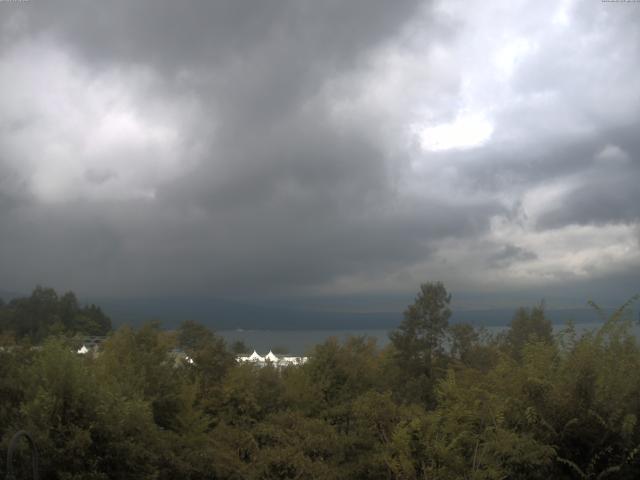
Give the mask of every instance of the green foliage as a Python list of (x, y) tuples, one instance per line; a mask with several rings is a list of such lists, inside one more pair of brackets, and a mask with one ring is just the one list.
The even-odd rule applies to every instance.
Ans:
[[(12, 433), (23, 427), (32, 432), (41, 451), (41, 474), (44, 479), (183, 479), (192, 480), (343, 479), (367, 480), (410, 479), (466, 480), (531, 479), (633, 479), (640, 474), (640, 350), (626, 304), (595, 330), (579, 336), (571, 324), (554, 337), (542, 307), (518, 310), (507, 333), (494, 339), (467, 325), (447, 326), (449, 297), (442, 284), (425, 284), (387, 349), (379, 349), (371, 338), (355, 337), (342, 342), (332, 338), (314, 348), (306, 365), (281, 369), (237, 363), (223, 340), (202, 325), (187, 321), (174, 333), (165, 332), (152, 322), (139, 328), (121, 327), (109, 337), (96, 357), (76, 355), (68, 338), (50, 338), (37, 348), (13, 342), (9, 334), (0, 353), (0, 446), (5, 448)], [(46, 322), (27, 324), (27, 335), (38, 338), (41, 326), (59, 324), (65, 333), (73, 328), (65, 320), (75, 309), (74, 297), (41, 291), (35, 294)], [(0, 455), (0, 477), (7, 470)]]
[(338, 453), (336, 432), (322, 420), (307, 418), (295, 412), (283, 412), (273, 414), (268, 417), (255, 428), (254, 435), (257, 445), (257, 450), (249, 478), (262, 479), (335, 479), (342, 478), (337, 470), (332, 468), (331, 461)]
[(124, 478), (128, 479), (147, 478), (153, 467), (156, 457), (153, 449), (157, 428), (153, 422), (148, 406), (143, 402), (114, 394), (98, 381), (92, 366), (59, 342), (49, 342), (36, 354), (32, 364), (23, 371), (28, 380), (18, 417), (13, 424), (13, 431), (19, 425), (23, 425), (34, 434), (37, 444), (42, 452), (42, 471), (55, 472), (56, 478), (73, 479)]
[[(246, 345), (244, 341), (240, 340), (237, 340), (232, 343), (231, 347), (231, 351), (235, 354), (237, 355), (242, 354), (247, 354), (251, 352), (251, 348), (247, 345)], [(276, 353), (278, 352), (273, 352)]]
[(182, 322), (177, 332), (177, 345), (185, 350), (193, 352), (202, 348), (215, 339), (215, 335), (208, 328), (203, 325), (193, 321), (189, 320)]
[(161, 331), (157, 323), (147, 323), (137, 330), (125, 326), (116, 331), (104, 344), (103, 350), (95, 362), (97, 373), (101, 382), (111, 386), (113, 390), (126, 397), (139, 399), (149, 402), (154, 420), (161, 427), (167, 429), (173, 428), (180, 403), (180, 374), (171, 358), (171, 352), (175, 345), (173, 337)]
[(220, 404), (220, 399), (223, 393), (222, 388), (223, 379), (230, 368), (234, 366), (235, 362), (233, 354), (229, 352), (223, 339), (215, 334), (205, 326), (191, 321), (187, 321), (182, 323), (177, 333), (177, 343), (187, 356), (189, 360), (187, 367), (191, 380), (198, 383), (198, 397), (206, 411), (210, 413)]
[(60, 296), (53, 289), (37, 286), (29, 297), (16, 298), (5, 304), (0, 304), (0, 332), (6, 335), (10, 335), (17, 339), (27, 339), (35, 345), (51, 335), (60, 335), (73, 336), (77, 334), (88, 335), (105, 335), (111, 331), (111, 321), (96, 305), (80, 306), (74, 292), (68, 292)]
[(433, 389), (436, 381), (440, 376), (443, 353), (443, 341), (447, 332), (448, 323), (451, 313), (449, 306), (451, 297), (441, 282), (422, 284), (414, 303), (407, 308), (404, 313), (404, 319), (398, 328), (390, 334), (390, 339), (393, 346), (396, 365), (395, 377), (399, 382), (397, 389), (402, 392), (404, 397), (411, 400), (420, 400), (428, 404), (433, 404)]
[(553, 339), (553, 331), (551, 321), (546, 318), (544, 307), (544, 303), (541, 304), (531, 309), (521, 308), (517, 310), (503, 339), (505, 347), (514, 358), (520, 358), (523, 347), (530, 342), (538, 342), (552, 343)]

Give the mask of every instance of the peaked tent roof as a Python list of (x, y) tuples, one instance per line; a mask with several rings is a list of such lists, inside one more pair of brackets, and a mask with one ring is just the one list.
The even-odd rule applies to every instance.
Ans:
[(265, 360), (268, 360), (272, 362), (277, 362), (279, 359), (272, 351), (268, 351), (270, 352), (265, 356)]
[(254, 350), (252, 354), (249, 356), (249, 360), (252, 361), (257, 361), (264, 362), (265, 360), (265, 358), (260, 356), (255, 350)]

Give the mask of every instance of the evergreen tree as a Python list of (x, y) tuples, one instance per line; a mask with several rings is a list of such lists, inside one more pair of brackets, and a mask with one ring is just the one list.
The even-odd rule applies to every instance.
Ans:
[(404, 390), (410, 399), (419, 399), (428, 402), (432, 400), (432, 393), (438, 365), (442, 359), (443, 349), (443, 343), (451, 314), (450, 306), (451, 296), (440, 282), (422, 284), (414, 303), (407, 308), (404, 313), (404, 319), (398, 328), (389, 335), (395, 351), (395, 357), (398, 368), (398, 378), (405, 386)]

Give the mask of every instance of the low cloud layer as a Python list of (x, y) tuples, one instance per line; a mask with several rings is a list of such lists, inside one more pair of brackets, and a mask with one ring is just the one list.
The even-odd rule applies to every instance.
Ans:
[(625, 290), (640, 283), (640, 114), (638, 8), (635, 4), (502, 1), (477, 6), (460, 1), (259, 2), (81, 2), (0, 2), (0, 290), (27, 290), (38, 283), (95, 295), (125, 296), (142, 295), (285, 296), (412, 292), (422, 280), (444, 280), (451, 290), (503, 292), (550, 288), (589, 294), (608, 281)]

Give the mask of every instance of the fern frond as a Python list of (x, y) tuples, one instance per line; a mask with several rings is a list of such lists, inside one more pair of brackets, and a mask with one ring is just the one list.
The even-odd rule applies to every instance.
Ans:
[(556, 459), (559, 463), (561, 463), (573, 469), (580, 477), (581, 478), (586, 479), (587, 475), (573, 462), (567, 459), (558, 456)]
[(596, 480), (602, 479), (611, 474), (617, 472), (621, 469), (621, 465), (617, 465), (615, 466), (609, 467), (601, 472), (600, 472), (596, 478)]
[(553, 433), (557, 438), (558, 434), (554, 427), (543, 417), (539, 415), (539, 419), (542, 426), (543, 425), (545, 427), (552, 433)]
[(636, 294), (629, 299), (612, 314), (611, 319), (615, 321), (616, 320), (621, 317), (624, 313), (632, 304), (640, 299), (640, 294)]
[(563, 436), (565, 432), (569, 427), (579, 423), (579, 422), (578, 418), (574, 418), (570, 420), (564, 425), (564, 426), (560, 434), (562, 436)]
[(636, 456), (640, 451), (640, 445), (638, 445), (628, 453), (627, 458), (627, 462), (630, 463), (633, 461)]
[(596, 419), (605, 429), (609, 429), (609, 427), (607, 421), (600, 415), (595, 411), (591, 409), (590, 409), (586, 411), (588, 412), (587, 413)]

